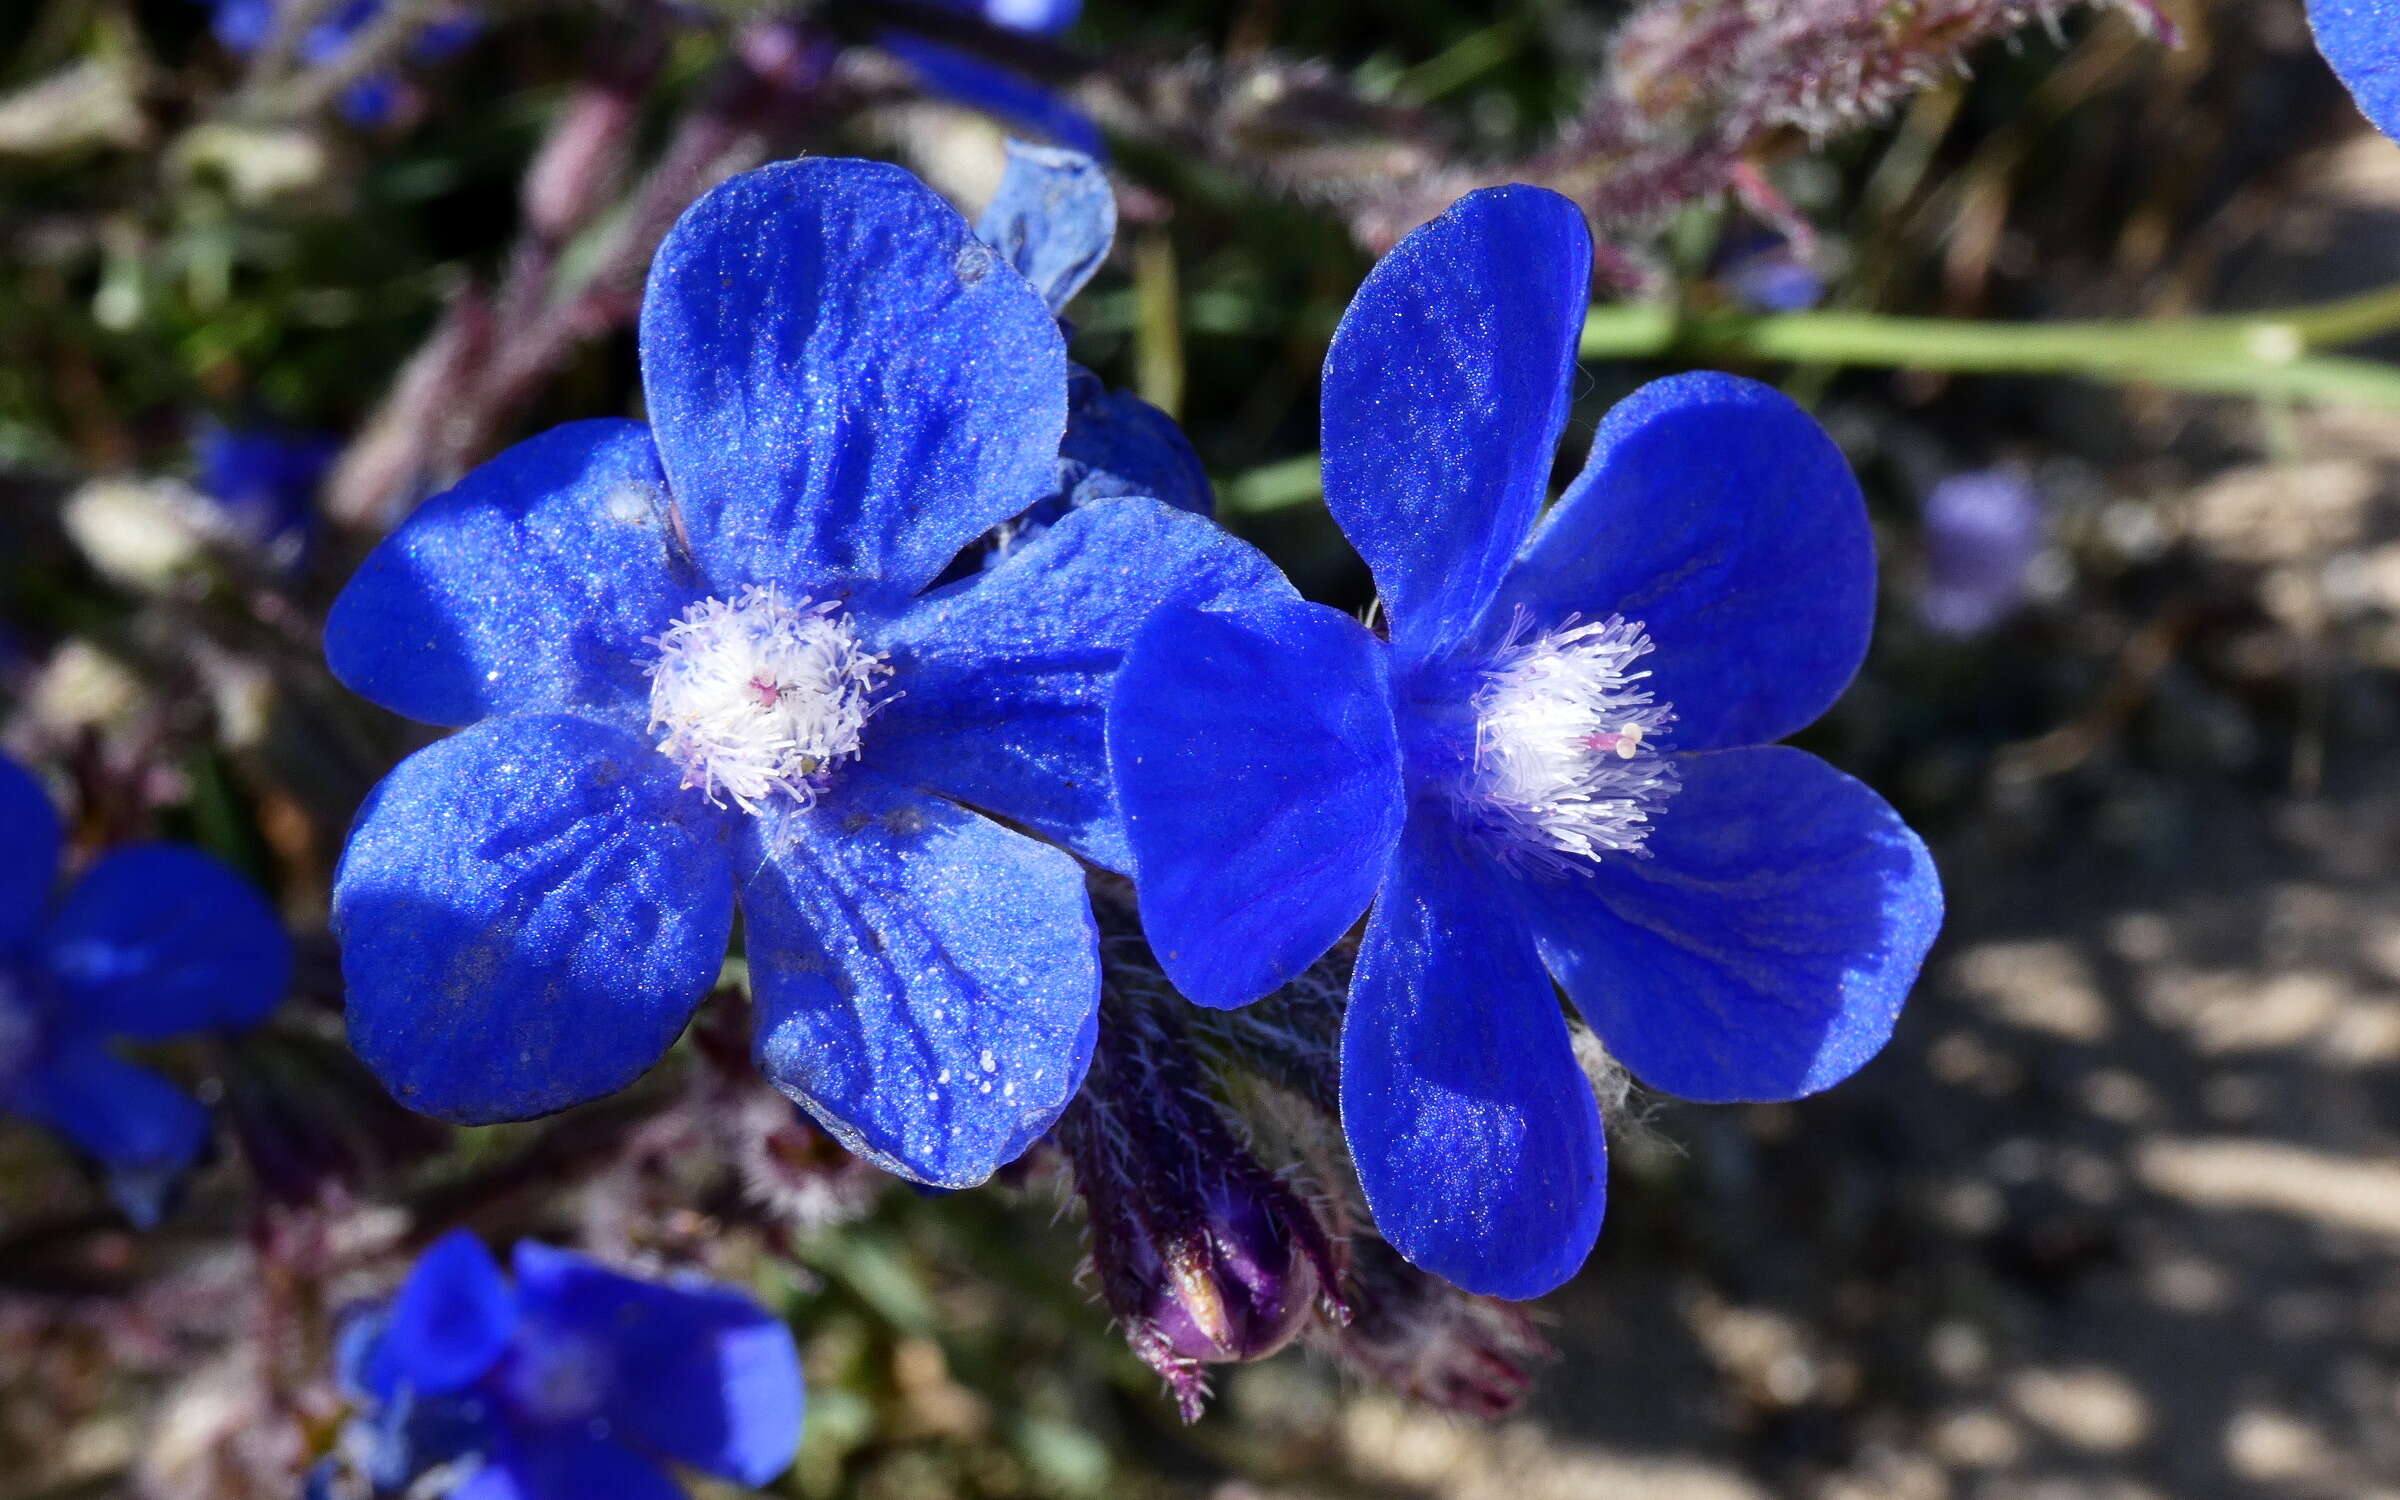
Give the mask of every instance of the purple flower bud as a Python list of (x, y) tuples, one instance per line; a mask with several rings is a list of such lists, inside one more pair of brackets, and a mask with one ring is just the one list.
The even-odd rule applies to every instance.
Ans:
[(1091, 1268), (1134, 1353), (1165, 1379), (1187, 1421), (1198, 1418), (1207, 1396), (1204, 1365), (1261, 1359), (1287, 1346), (1322, 1300), (1335, 1322), (1348, 1316), (1337, 1294), (1342, 1272), (1324, 1225), (1305, 1197), (1252, 1155), (1212, 1094), (1196, 1053), (1175, 1014), (1185, 1003), (1168, 988), (1138, 938), (1123, 935), (1108, 942), (1099, 1035), (1086, 1088), (1062, 1119), (1053, 1139), (1066, 1156), (1088, 1215)]
[(2024, 473), (1997, 469), (1955, 475), (1939, 483), (1922, 504), (1926, 568), (1917, 599), (1919, 616), (1930, 628), (1948, 635), (1971, 636), (1991, 629), (2024, 600), (2028, 570), (2044, 545), (2045, 520), (2039, 495)]

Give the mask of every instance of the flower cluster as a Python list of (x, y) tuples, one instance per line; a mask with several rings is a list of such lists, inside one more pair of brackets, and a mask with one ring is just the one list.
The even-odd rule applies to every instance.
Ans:
[(209, 1118), (202, 1106), (160, 1074), (119, 1058), (111, 1044), (117, 1039), (158, 1040), (251, 1026), (273, 1009), (288, 987), (292, 961), (289, 940), (266, 902), (233, 872), (196, 850), (158, 843), (118, 849), (96, 861), (53, 907), (50, 897), (63, 846), (61, 821), (39, 784), (19, 765), (0, 760), (0, 1042), (0, 1109), (48, 1127), (97, 1162), (126, 1215), (143, 1224), (156, 1222), (170, 1189), (208, 1147)]
[(312, 1475), (312, 1494), (329, 1497), (363, 1490), (376, 1497), (441, 1493), (467, 1500), (533, 1500), (577, 1495), (672, 1500), (682, 1493), (662, 1465), (674, 1462), (751, 1485), (763, 1484), (789, 1467), (798, 1446), (804, 1404), (799, 1358), (788, 1326), (745, 1294), (715, 1284), (647, 1281), (611, 1271), (579, 1255), (527, 1240), (513, 1249), (513, 1284), (473, 1234), (459, 1229), (429, 1247), (392, 1299), (354, 1314), (341, 1339), (341, 1381), (358, 1410), (345, 1429), (341, 1451)]
[[(1329, 353), (1323, 421), (1327, 501), (1377, 578), (1384, 631), (1303, 598), (1265, 557), (1213, 524), (1207, 480), (1171, 420), (1066, 362), (1060, 318), (1110, 246), (1115, 204), (1089, 157), (1020, 147), (978, 232), (905, 172), (857, 160), (784, 162), (728, 180), (684, 214), (652, 266), (639, 337), (649, 421), (583, 421), (522, 442), (422, 506), (360, 567), (331, 612), (325, 649), (340, 679), (391, 710), (461, 731), (404, 760), (360, 810), (333, 895), (354, 1048), (406, 1105), (463, 1123), (539, 1116), (625, 1087), (661, 1057), (720, 983), (750, 991), (756, 1067), (853, 1153), (920, 1184), (977, 1184), (1051, 1132), (1089, 1214), (1096, 1279), (1134, 1346), (1196, 1414), (1208, 1363), (1271, 1353), (1322, 1313), (1333, 1349), (1369, 1369), (1410, 1369), (1460, 1407), (1505, 1407), (1539, 1341), (1482, 1297), (1533, 1297), (1580, 1266), (1601, 1220), (1601, 1110), (1552, 980), (1635, 1077), (1698, 1100), (1787, 1099), (1838, 1082), (1882, 1046), (1939, 922), (1941, 898), (1925, 848), (1871, 790), (1779, 740), (1829, 706), (1864, 656), (1876, 586), (1871, 532), (1848, 465), (1816, 423), (1769, 388), (1708, 373), (1654, 383), (1607, 416), (1585, 472), (1537, 528), (1566, 414), (1594, 247), (1576, 206), (1539, 188), (1480, 191), (1404, 241), (1367, 279)], [(1211, 1050), (1251, 1046), (1206, 1018), (1285, 987), (1365, 916), (1345, 1005), (1285, 1010), (1302, 1112), (1338, 1118), (1373, 1224), (1357, 1223), (1326, 1162), (1279, 1170), (1212, 1084)], [(739, 911), (745, 968), (720, 978)]]

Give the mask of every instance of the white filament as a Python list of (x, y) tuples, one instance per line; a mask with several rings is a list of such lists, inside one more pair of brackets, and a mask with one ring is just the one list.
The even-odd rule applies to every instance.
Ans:
[(1641, 624), (1618, 618), (1580, 624), (1572, 617), (1550, 633), (1527, 637), (1521, 614), (1490, 665), (1473, 702), (1477, 740), (1467, 796), (1506, 860), (1557, 875), (1588, 868), (1606, 853), (1642, 853), (1653, 819), (1678, 787), (1675, 770), (1657, 748), (1674, 716), (1670, 705), (1657, 703), (1633, 664), (1654, 649)]
[(684, 783), (721, 807), (727, 799), (753, 815), (778, 794), (805, 808), (812, 806), (829, 769), (858, 755), (877, 687), (891, 673), (881, 654), (866, 650), (836, 602), (786, 601), (774, 586), (752, 586), (731, 602), (713, 597), (692, 606), (649, 643), (659, 652), (651, 668), (650, 729), (663, 733), (656, 747), (682, 767)]

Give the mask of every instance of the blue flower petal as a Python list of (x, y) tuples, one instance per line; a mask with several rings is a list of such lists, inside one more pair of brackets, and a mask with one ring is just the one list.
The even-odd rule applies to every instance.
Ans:
[(631, 1084), (672, 1044), (720, 971), (733, 916), (729, 855), (722, 824), (698, 794), (682, 790), (669, 763), (631, 733), (563, 715), (495, 718), (413, 755), (386, 777), (361, 811), (336, 878), (332, 926), (342, 944), (351, 1044), (401, 1103), (464, 1124), (537, 1117)]
[(1588, 465), (1541, 529), (1501, 591), (1501, 613), (1520, 607), (1545, 628), (1573, 615), (1602, 620), (1614, 613), (1645, 624), (1656, 651), (1642, 660), (1654, 691), (1678, 715), (1667, 742), (1673, 750), (1696, 750), (1773, 742), (1813, 721), (1843, 692), (1863, 659), (1872, 627), (1876, 580), (1873, 538), (1857, 482), (1840, 451), (1812, 417), (1774, 389), (1739, 377), (1703, 372), (1654, 381), (1617, 405), (1602, 422)]
[(1883, 1046), (1939, 927), (1943, 902), (1937, 875), (1923, 844), (1875, 792), (1812, 756), (1785, 746), (1676, 757), (1683, 784), (1653, 826), (1647, 859), (1608, 858), (1586, 877), (1523, 881), (1517, 886), (1548, 964), (1613, 1055), (1649, 1086), (1696, 1101), (1783, 1100), (1821, 1090), (1850, 1076)]
[(518, 1302), (496, 1262), (472, 1232), (456, 1228), (427, 1248), (396, 1296), (380, 1334), (378, 1364), (385, 1367), (373, 1384), (388, 1390), (403, 1385), (419, 1393), (440, 1395), (462, 1390), (492, 1368), (517, 1334)]
[(757, 1054), (761, 1070), (850, 1150), (895, 1173), (938, 1187), (971, 1187), (1020, 1154), (1046, 1131), (1083, 1081), (1093, 1040), (1098, 993), (1097, 940), (1080, 869), (1072, 857), (955, 806), (891, 786), (854, 770), (815, 809), (762, 827), (742, 866), (753, 873), (742, 890), (751, 981), (758, 1005)]
[(336, 600), (324, 631), (328, 662), (345, 685), (387, 708), (423, 722), (458, 726), (498, 714), (562, 709), (640, 722), (649, 691), (643, 672), (654, 652), (644, 645), (696, 597), (697, 575), (671, 558), (672, 523), (662, 471), (646, 428), (623, 419), (570, 423), (513, 446), (424, 504), (374, 550)]
[(1129, 649), (1107, 712), (1108, 750), (1135, 868), (1144, 928), (1165, 971), (1186, 997), (1222, 1009), (1249, 1003), (1295, 976), (1349, 930), (1380, 883), (1403, 818), (1403, 793), (1386, 652), (1359, 623), (1321, 605), (1269, 598), (1230, 614), (1170, 606), (1153, 616)]
[(689, 1500), (680, 1485), (653, 1461), (624, 1447), (572, 1427), (546, 1427), (516, 1432), (448, 1494), (448, 1500), (587, 1500)]
[(1114, 239), (1117, 207), (1105, 170), (1086, 153), (1011, 140), (1006, 143), (1007, 163), (995, 197), (975, 224), (978, 235), (996, 248), (1044, 297), (1053, 312), (1062, 310), (1101, 265)]
[(47, 966), (77, 1023), (101, 1033), (154, 1038), (249, 1026), (267, 1017), (289, 988), (293, 960), (291, 942), (275, 912), (255, 887), (217, 860), (194, 849), (159, 844), (120, 848), (101, 859), (72, 888), (44, 938)]
[(1521, 1300), (1548, 1292), (1575, 1274), (1596, 1242), (1605, 1201), (1605, 1142), (1592, 1086), (1576, 1062), (1563, 1015), (1524, 922), (1481, 853), (1460, 851), (1439, 819), (1413, 819), (1362, 941), (1343, 1026), (1341, 1092), (1343, 1125), (1376, 1226), (1410, 1261), (1472, 1292)]
[(1092, 119), (1047, 85), (950, 46), (906, 34), (887, 32), (878, 39), (882, 47), (913, 70), (926, 91), (990, 116), (1023, 133), (1040, 137), (1095, 158), (1106, 158), (1106, 141)]
[(1082, 0), (935, 0), (949, 8), (973, 12), (995, 25), (1029, 34), (1050, 35), (1069, 29), (1079, 16)]
[(1569, 404), (1570, 383), (1586, 308), (1592, 247), (1580, 208), (1548, 190), (1519, 186), (1478, 191), (1402, 240), (1370, 273), (1341, 322), (1326, 361), (1322, 413), (1323, 480), (1330, 511), (1373, 570), (1402, 660), (1427, 659), (1467, 635), (1481, 618), (1542, 505)]
[(2321, 51), (2354, 95), (2363, 113), (2383, 132), (2400, 139), (2400, 0), (2309, 0), (2309, 16)]
[(0, 954), (5, 954), (30, 935), (41, 924), (58, 871), (62, 841), (62, 823), (46, 792), (29, 772), (4, 756), (0, 756), (0, 848), (8, 851), (0, 860)]
[(95, 1038), (86, 1037), (52, 1051), (19, 1079), (7, 1102), (9, 1109), (49, 1128), (107, 1168), (120, 1187), (119, 1197), (132, 1219), (146, 1227), (156, 1219), (161, 1190), (199, 1159), (209, 1140), (209, 1118), (204, 1108), (162, 1075), (118, 1059)]
[(789, 1328), (744, 1293), (714, 1284), (652, 1282), (612, 1272), (577, 1254), (522, 1240), (514, 1251), (514, 1263), (529, 1322), (551, 1333), (604, 1345), (615, 1373), (603, 1411), (613, 1430), (666, 1457), (754, 1486), (765, 1484), (791, 1466), (801, 1434), (804, 1400), (799, 1356)]
[(720, 593), (743, 583), (881, 580), (906, 593), (932, 581), (966, 544), (1049, 493), (1065, 416), (1065, 360), (1060, 330), (1039, 295), (930, 190), (897, 166), (815, 158), (769, 166), (722, 183), (683, 215), (654, 259), (640, 327), (644, 375), (656, 440), (697, 556)]
[(1264, 555), (1210, 523), (1146, 498), (1127, 498), (1080, 508), (992, 568), (919, 601), (876, 642), (891, 654), (899, 694), (871, 721), (869, 752), (877, 775), (923, 785), (1029, 826), (1112, 870), (1129, 870), (1131, 859), (1110, 787), (1102, 713), (1126, 643), (1153, 609), (1171, 599), (1202, 604), (1267, 593), (1289, 598), (1291, 588)]
[(1088, 371), (1077, 369), (1070, 376), (1070, 413), (1059, 456), (1085, 470), (1074, 480), (1068, 499), (1073, 506), (1100, 499), (1133, 495), (1149, 496), (1191, 513), (1208, 517), (1214, 513), (1214, 496), (1205, 470), (1180, 427), (1163, 412), (1132, 393), (1109, 389)]

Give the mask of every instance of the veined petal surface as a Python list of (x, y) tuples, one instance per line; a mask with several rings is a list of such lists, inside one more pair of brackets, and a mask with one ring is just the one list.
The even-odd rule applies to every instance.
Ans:
[(498, 714), (557, 710), (638, 722), (649, 693), (644, 671), (654, 652), (646, 643), (698, 595), (698, 575), (676, 555), (665, 479), (646, 427), (623, 419), (570, 423), (515, 445), (419, 507), (368, 558), (337, 598), (326, 625), (326, 656), (337, 677), (359, 694), (420, 722), (459, 727)]
[(412, 755), (383, 780), (360, 813), (336, 878), (332, 926), (342, 944), (351, 1044), (402, 1104), (449, 1120), (482, 1123), (538, 1116), (615, 1091), (636, 1079), (673, 1043), (720, 971), (732, 922), (732, 882), (725, 825), (652, 748), (625, 730), (567, 716), (535, 715), (492, 719)]
[(1371, 569), (1392, 625), (1392, 643), (1405, 663), (1438, 656), (1476, 627), (1541, 507), (1568, 410), (1575, 357), (1587, 306), (1592, 244), (1580, 208), (1549, 190), (1514, 185), (1474, 192), (1405, 238), (1371, 271), (1346, 312), (1326, 358), (1322, 416), (1323, 478), (1327, 505)]
[(1886, 1042), (1940, 924), (1943, 894), (1925, 845), (1874, 791), (1804, 752), (1783, 746), (1676, 756), (1682, 784), (1649, 835), (1647, 858), (1606, 858), (1589, 875), (1520, 881), (1516, 888), (1548, 963), (1608, 1049), (1646, 1085), (1683, 1097), (1710, 1102), (1785, 1100), (1830, 1087), (1863, 1066)]
[(657, 445), (693, 547), (717, 592), (776, 581), (807, 589), (861, 580), (909, 594), (933, 580), (967, 543), (1050, 492), (1065, 415), (1065, 356), (1059, 328), (1039, 294), (931, 190), (896, 165), (823, 158), (775, 164), (723, 182), (683, 214), (654, 259), (641, 319), (643, 374)]
[(746, 945), (757, 1014), (756, 1053), (761, 1070), (850, 1150), (885, 1168), (929, 1185), (953, 1188), (977, 1185), (1040, 1138), (1073, 1096), (1088, 1066), (1098, 1003), (1097, 935), (1080, 869), (1073, 857), (954, 805), (854, 769), (810, 811), (753, 825), (742, 858)]

